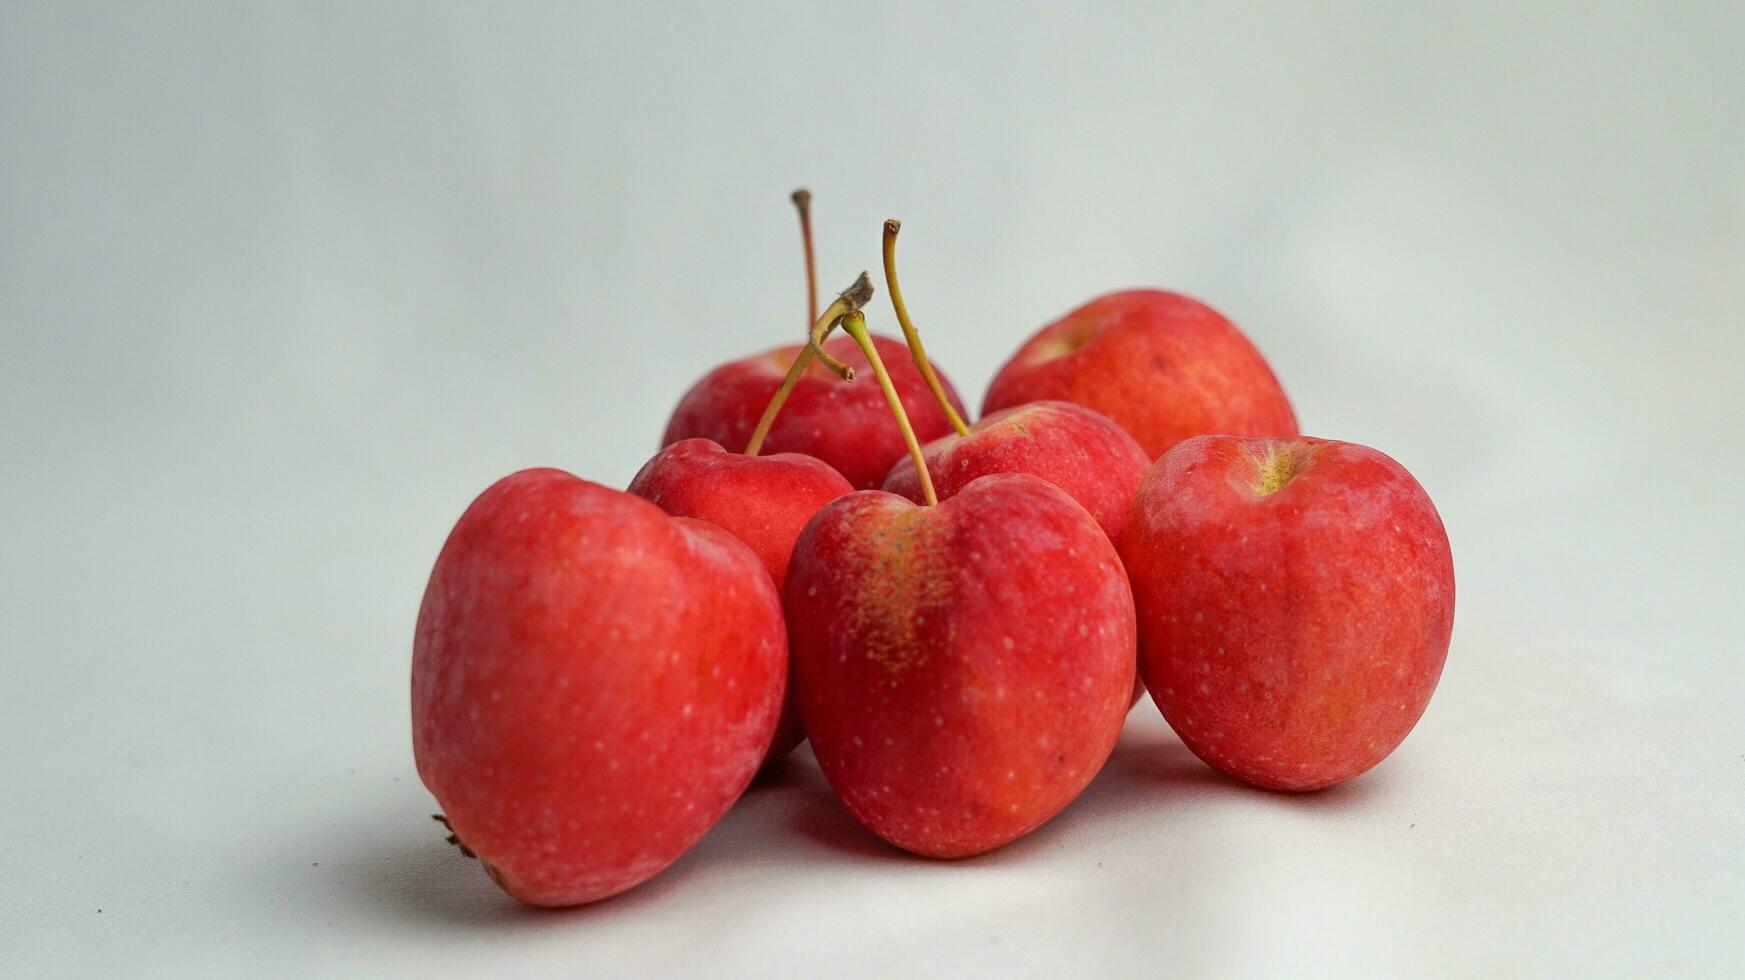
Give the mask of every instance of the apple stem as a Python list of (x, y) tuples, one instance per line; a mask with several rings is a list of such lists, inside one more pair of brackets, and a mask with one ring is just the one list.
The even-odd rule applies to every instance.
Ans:
[(871, 365), (888, 402), (918, 472), (925, 504), (929, 506), (937, 505), (938, 501), (926, 462), (903, 405), (878, 352), (867, 331), (863, 314), (856, 310), (843, 317), (841, 323), (842, 329), (853, 338)]
[(888, 293), (913, 360), (935, 398), (945, 413), (953, 429), (961, 436), (969, 435), (969, 427), (947, 396), (942, 384), (930, 363), (919, 335), (911, 320), (901, 294), (895, 269), (895, 243), (901, 224), (895, 218), (885, 220), (883, 235), (883, 264)]
[(823, 353), (819, 345), (844, 316), (858, 311), (874, 295), (868, 274), (863, 271), (851, 286), (842, 292), (814, 323), (806, 346), (800, 350), (753, 431), (744, 451), (747, 456), (758, 455), (781, 408), (814, 357), (822, 355), (822, 361), (846, 381), (853, 381), (854, 369)]
[(792, 193), (791, 198), (798, 211), (803, 245), (807, 291), (807, 323), (812, 324), (818, 317), (818, 306), (813, 237), (810, 209), (811, 193), (807, 188), (799, 188)]
[(840, 316), (828, 322), (822, 317), (815, 321), (809, 334), (805, 353), (817, 358), (824, 366), (845, 381), (852, 382), (855, 378), (855, 372), (853, 368), (828, 353), (822, 346), (830, 331), (839, 324), (841, 317)]

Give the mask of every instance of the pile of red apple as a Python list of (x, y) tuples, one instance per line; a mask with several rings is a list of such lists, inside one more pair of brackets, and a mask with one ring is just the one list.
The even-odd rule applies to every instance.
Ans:
[[(885, 284), (905, 341), (869, 334), (864, 319), (873, 288), (865, 275), (820, 313), (810, 283), (810, 329), (803, 341), (718, 367), (687, 391), (669, 419), (662, 448), (623, 493), (550, 468), (515, 472), (487, 488), (461, 516), (436, 561), (418, 618), (411, 675), (416, 764), (457, 844), (518, 900), (548, 907), (590, 902), (624, 891), (665, 869), (719, 820), (757, 774), (807, 739), (833, 792), (860, 823), (894, 846), (939, 859), (981, 854), (1029, 833), (1075, 800), (1107, 760), (1133, 703), (1145, 689), (1187, 747), (1216, 770), (1265, 789), (1306, 792), (1354, 778), (1387, 757), (1420, 718), (1439, 678), (1451, 634), (1454, 592), (1450, 546), (1432, 501), (1405, 468), (1373, 448), (1300, 435), (1292, 408), (1268, 364), (1231, 321), (1178, 293), (1141, 289), (1102, 296), (1038, 331), (995, 376), (973, 425), (950, 383), (928, 363), (897, 287), (894, 220), (884, 230)], [(809, 281), (813, 265), (806, 195), (799, 193)]]

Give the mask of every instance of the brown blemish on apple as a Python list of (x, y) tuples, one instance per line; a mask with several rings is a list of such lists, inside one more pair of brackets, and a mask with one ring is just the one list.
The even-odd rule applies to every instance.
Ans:
[(936, 515), (917, 508), (901, 515), (868, 536), (864, 544), (874, 572), (865, 578), (856, 611), (855, 633), (863, 639), (867, 659), (882, 666), (891, 676), (899, 675), (926, 661), (928, 649), (918, 636), (928, 610), (942, 608), (950, 599), (953, 583), (934, 566), (935, 542), (941, 529)]

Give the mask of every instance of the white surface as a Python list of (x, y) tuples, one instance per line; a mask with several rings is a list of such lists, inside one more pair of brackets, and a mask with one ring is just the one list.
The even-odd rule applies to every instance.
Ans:
[[(1745, 970), (1745, 703), (1739, 634), (1745, 269), (1745, 18), (1733, 4), (1308, 10), (989, 10), (624, 12), (232, 7), (174, 11), (9, 3), (0, 9), (0, 507), (0, 955), (14, 974), (1057, 975), (1733, 974)], [(1373, 444), (1407, 463), (1439, 502), (1456, 550), (1460, 609), (1444, 684), (1419, 729), (1384, 767), (1345, 788), (1301, 799), (1248, 791), (1201, 768), (1143, 705), (1107, 770), (1076, 805), (1033, 837), (978, 861), (935, 865), (887, 851), (851, 824), (802, 755), (665, 875), (618, 900), (561, 915), (520, 910), (444, 844), (409, 757), (409, 638), (425, 575), (450, 524), (474, 494), (512, 468), (546, 463), (621, 486), (650, 452), (676, 395), (712, 364), (783, 341), (800, 327), (800, 271), (787, 191), (803, 181), (816, 190), (826, 288), (876, 263), (879, 219), (903, 217), (905, 291), (936, 357), (972, 398), (1028, 331), (1100, 291), (1138, 283), (1181, 287), (1225, 308), (1269, 354), (1311, 432)]]

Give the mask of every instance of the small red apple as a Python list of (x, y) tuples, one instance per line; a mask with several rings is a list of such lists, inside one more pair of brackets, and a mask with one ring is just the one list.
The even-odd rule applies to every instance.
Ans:
[[(646, 463), (626, 490), (655, 504), (670, 515), (703, 519), (723, 528), (750, 547), (764, 565), (779, 592), (785, 580), (790, 556), (800, 531), (820, 507), (854, 490), (840, 474), (818, 459), (797, 454), (754, 456), (728, 452), (709, 440), (693, 439), (671, 444)], [(783, 758), (803, 741), (805, 736), (789, 693), (764, 764)]]
[(1270, 368), (1251, 342), (1227, 319), (1208, 306), (1186, 296), (1157, 290), (1136, 290), (1103, 295), (1045, 327), (1024, 344), (995, 377), (984, 401), (983, 414), (1039, 400), (1066, 400), (1097, 410), (1127, 430), (1154, 459), (1178, 441), (1197, 435), (1290, 436), (1298, 433), (1294, 411)]
[(626, 890), (661, 871), (699, 839), (743, 792), (768, 748), (781, 705), (786, 673), (784, 626), (776, 590), (754, 552), (712, 523), (668, 516), (648, 502), (550, 468), (516, 472), (491, 486), (462, 514), (436, 561), (419, 613), (412, 665), (413, 744), (419, 774), (441, 806), (458, 843), (479, 857), (492, 879), (523, 903), (556, 906), (590, 902)]
[(812, 457), (789, 453), (758, 456), (731, 453), (709, 440), (693, 439), (672, 444), (653, 457), (637, 474), (626, 491), (654, 503), (670, 515), (702, 519), (721, 526), (750, 547), (762, 562), (779, 590), (784, 581), (793, 544), (803, 526), (825, 504), (854, 490), (832, 467)]
[(1132, 519), (1119, 544), (1138, 606), (1140, 673), (1164, 716), (1190, 749), (1214, 768), (1261, 787), (1308, 791), (1340, 783), (1372, 768), (1403, 740), (1425, 710), (1443, 668), (1453, 622), (1454, 586), (1450, 546), (1436, 509), (1420, 485), (1395, 461), (1375, 450), (1337, 441), (1206, 436), (1183, 441), (1159, 459), (1140, 487)]
[[(939, 498), (948, 499), (982, 476), (998, 473), (1028, 473), (1058, 487), (1088, 511), (1111, 540), (1117, 540), (1130, 515), (1133, 496), (1151, 461), (1133, 438), (1101, 414), (1068, 402), (1042, 401), (998, 411), (971, 425), (967, 435), (948, 434), (922, 447)], [(883, 489), (920, 503), (919, 472), (912, 461), (902, 458), (890, 469)]]
[[(954, 858), (990, 851), (1036, 828), (1076, 798), (1106, 760), (1120, 732), (1134, 678), (1132, 599), (1116, 551), (1089, 513), (1058, 489), (1028, 474), (996, 474), (968, 484), (952, 499), (939, 504), (923, 476), (924, 507), (880, 491), (856, 492), (829, 504), (810, 521), (796, 545), (784, 593), (797, 702), (821, 768), (833, 790), (860, 822), (892, 844), (926, 856)], [(871, 348), (858, 312), (843, 322), (851, 337)], [(886, 382), (886, 395), (901, 419), (901, 401)]]

